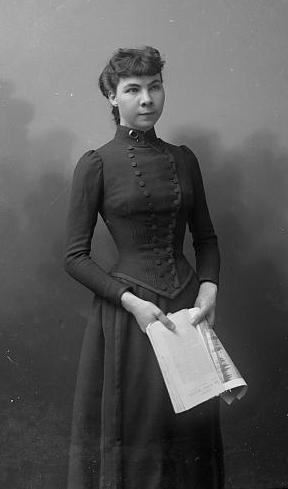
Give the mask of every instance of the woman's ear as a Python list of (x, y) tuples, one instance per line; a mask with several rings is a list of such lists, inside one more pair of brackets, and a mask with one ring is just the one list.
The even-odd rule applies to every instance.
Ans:
[(116, 97), (116, 94), (114, 92), (110, 91), (108, 94), (108, 98), (111, 104), (115, 107), (119, 106), (118, 105)]

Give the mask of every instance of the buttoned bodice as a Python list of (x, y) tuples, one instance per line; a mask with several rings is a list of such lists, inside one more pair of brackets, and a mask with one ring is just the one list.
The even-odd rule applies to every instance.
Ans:
[[(129, 128), (118, 126), (115, 138), (97, 150), (86, 153), (80, 160), (76, 168), (74, 176), (68, 225), (68, 238), (66, 260), (68, 271), (91, 289), (112, 300), (123, 291), (123, 283), (118, 283), (117, 278), (127, 279), (131, 283), (137, 283), (168, 297), (175, 297), (190, 279), (194, 272), (183, 254), (183, 242), (187, 222), (193, 234), (199, 280), (218, 281), (219, 256), (216, 238), (207, 207), (200, 170), (194, 154), (186, 147), (178, 147), (164, 142), (157, 138), (154, 129), (144, 133), (129, 130)], [(108, 276), (89, 257), (92, 236), (99, 211), (111, 233), (119, 252), (119, 258)]]

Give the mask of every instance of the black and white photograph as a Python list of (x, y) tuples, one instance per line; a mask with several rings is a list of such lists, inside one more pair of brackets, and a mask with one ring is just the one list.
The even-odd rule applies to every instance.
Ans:
[(0, 0), (0, 345), (1, 349), (0, 402), (0, 487), (7, 489), (288, 489), (288, 60), (288, 0)]

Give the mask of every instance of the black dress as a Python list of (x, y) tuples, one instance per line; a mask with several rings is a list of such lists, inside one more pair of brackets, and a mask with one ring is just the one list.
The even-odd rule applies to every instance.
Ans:
[[(133, 316), (121, 306), (120, 296), (128, 289), (138, 296), (156, 304), (166, 313), (193, 306), (201, 281), (218, 282), (219, 256), (217, 241), (207, 207), (199, 165), (194, 155), (187, 147), (171, 145), (157, 138), (154, 129), (144, 133), (119, 125), (114, 139), (96, 151), (89, 151), (80, 159), (74, 173), (68, 224), (68, 235), (66, 251), (66, 270), (75, 278), (95, 293), (93, 304), (83, 343), (75, 396), (68, 485), (69, 489), (217, 489), (223, 488), (223, 459), (217, 399), (180, 414), (174, 412), (155, 357), (147, 336), (141, 331)], [(117, 244), (119, 259), (108, 274), (90, 258), (91, 241), (99, 212)], [(187, 223), (192, 233), (196, 257), (196, 272), (191, 268), (183, 254), (183, 240)]]

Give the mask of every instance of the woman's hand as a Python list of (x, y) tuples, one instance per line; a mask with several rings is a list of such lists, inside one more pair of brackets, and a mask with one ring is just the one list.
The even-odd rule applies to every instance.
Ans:
[(199, 289), (198, 295), (195, 302), (194, 306), (197, 310), (195, 308), (195, 313), (192, 312), (192, 324), (196, 327), (202, 320), (207, 319), (209, 326), (213, 327), (215, 323), (215, 311), (216, 307), (217, 287), (215, 283), (210, 282), (202, 282)]
[(139, 326), (144, 334), (149, 323), (159, 320), (165, 326), (171, 330), (175, 329), (174, 323), (154, 304), (148, 301), (141, 299), (130, 292), (124, 292), (121, 297), (121, 302), (123, 307), (129, 312), (133, 314)]

